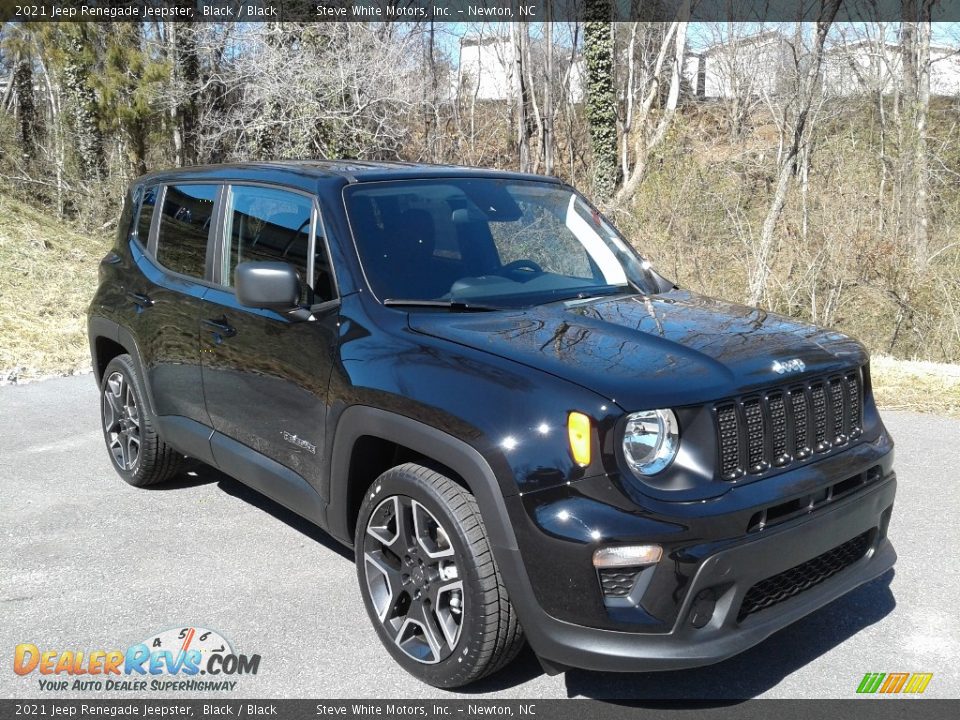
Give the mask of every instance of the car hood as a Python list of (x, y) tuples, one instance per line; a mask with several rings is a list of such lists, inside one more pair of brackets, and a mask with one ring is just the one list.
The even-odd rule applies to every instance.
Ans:
[[(867, 356), (861, 344), (845, 335), (751, 307), (728, 303), (681, 290), (659, 295), (635, 295), (546, 305), (525, 309), (480, 314), (410, 313), (408, 322), (412, 330), (515, 361), (591, 389), (626, 410), (678, 406), (701, 403), (808, 376), (838, 371), (866, 363)], [(773, 364), (800, 360), (789, 364), (789, 371)]]

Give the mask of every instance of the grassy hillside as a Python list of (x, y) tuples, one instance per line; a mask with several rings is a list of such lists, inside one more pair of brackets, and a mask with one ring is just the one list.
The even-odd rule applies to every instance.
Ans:
[(29, 379), (51, 374), (72, 374), (89, 368), (90, 360), (85, 328), (85, 311), (96, 285), (98, 263), (111, 244), (108, 231), (96, 239), (78, 232), (68, 224), (13, 198), (0, 189), (0, 381)]
[[(0, 191), (0, 382), (22, 382), (50, 375), (72, 374), (89, 370), (90, 362), (85, 325), (85, 312), (96, 283), (98, 262), (111, 245), (112, 230), (105, 230), (101, 236), (93, 238), (64, 221), (60, 221)], [(920, 409), (960, 416), (960, 365), (904, 361), (878, 355), (872, 365), (877, 399), (883, 406), (900, 409)]]

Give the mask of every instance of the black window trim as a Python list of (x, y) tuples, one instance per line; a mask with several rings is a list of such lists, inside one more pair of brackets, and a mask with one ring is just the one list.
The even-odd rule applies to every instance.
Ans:
[(310, 311), (318, 311), (340, 303), (341, 296), (330, 249), (330, 240), (327, 234), (325, 221), (316, 194), (302, 189), (283, 184), (249, 180), (223, 180), (219, 200), (219, 208), (217, 212), (215, 244), (211, 253), (214, 260), (211, 270), (211, 284), (221, 291), (235, 294), (234, 286), (223, 285), (223, 269), (226, 263), (230, 247), (225, 235), (226, 221), (226, 214), (233, 186), (264, 188), (283, 191), (302, 196), (311, 201), (311, 235), (308, 250), (306, 284), (314, 291), (315, 269), (315, 259), (318, 237), (322, 237), (323, 249), (329, 266), (333, 297), (310, 306)]
[(129, 241), (135, 239), (139, 240), (139, 221), (143, 198), (146, 192), (147, 185), (140, 184), (135, 184), (130, 188), (131, 216), (126, 228), (124, 238)]

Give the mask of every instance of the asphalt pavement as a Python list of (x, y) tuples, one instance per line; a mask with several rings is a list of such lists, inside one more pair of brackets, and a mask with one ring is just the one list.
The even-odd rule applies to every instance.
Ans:
[[(168, 629), (192, 626), (217, 630), (239, 653), (262, 656), (257, 675), (237, 677), (237, 688), (221, 697), (294, 698), (448, 698), (457, 695), (420, 684), (402, 671), (382, 649), (361, 605), (351, 554), (309, 523), (228, 477), (203, 467), (162, 488), (143, 490), (127, 486), (112, 470), (99, 428), (97, 393), (91, 375), (0, 388), (0, 698), (42, 697), (37, 672), (20, 677), (11, 670), (15, 645), (30, 642), (42, 650), (122, 649)], [(890, 533), (900, 557), (895, 570), (787, 628), (756, 647), (721, 664), (694, 670), (644, 674), (596, 673), (576, 670), (552, 677), (544, 675), (529, 649), (500, 673), (460, 692), (473, 698), (549, 698), (586, 697), (609, 699), (850, 698), (866, 672), (933, 672), (926, 696), (960, 697), (960, 613), (956, 612), (960, 585), (960, 420), (891, 410), (882, 414), (896, 441), (899, 488)], [(47, 693), (46, 697), (125, 697), (122, 691)], [(187, 693), (183, 696), (214, 697), (216, 693)]]

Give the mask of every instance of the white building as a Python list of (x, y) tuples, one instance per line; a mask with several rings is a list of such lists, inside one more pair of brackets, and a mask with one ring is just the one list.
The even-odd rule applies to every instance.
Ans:
[(483, 36), (472, 35), (464, 37), (461, 42), (458, 81), (459, 92), (483, 101), (504, 101), (514, 97), (513, 66), (515, 59), (514, 45), (509, 37), (490, 34)]
[[(851, 96), (863, 93), (893, 93), (895, 79), (901, 76), (903, 58), (900, 45), (870, 39), (833, 46), (826, 52), (824, 62), (824, 79), (828, 89), (834, 95)], [(960, 96), (960, 49), (945, 46), (933, 45), (930, 49), (930, 95), (954, 97)]]
[(781, 33), (773, 30), (713, 44), (701, 52), (688, 54), (684, 63), (684, 77), (692, 91), (699, 99), (729, 99), (734, 97), (755, 96), (774, 93), (779, 90), (795, 65), (792, 47)]
[[(463, 97), (472, 97), (480, 101), (509, 101), (515, 98), (518, 91), (514, 81), (515, 46), (508, 34), (466, 35), (461, 41), (456, 93)], [(569, 102), (578, 103), (583, 100), (585, 71), (582, 58), (578, 57), (574, 62), (567, 84)], [(542, 63), (546, 50), (543, 41), (532, 41), (531, 54), (535, 63)], [(558, 69), (566, 66), (566, 57), (555, 49), (555, 62)]]
[[(808, 58), (795, 58), (792, 44), (787, 37), (775, 30), (717, 43), (698, 53), (689, 53), (685, 59), (684, 77), (696, 98), (719, 100), (737, 97), (756, 97), (788, 89), (798, 61), (802, 67)], [(894, 80), (901, 77), (902, 56), (899, 44), (873, 39), (867, 39), (835, 45), (824, 50), (823, 75), (825, 86), (830, 94), (844, 96), (881, 92), (892, 93)], [(931, 46), (930, 69), (931, 95), (960, 97), (960, 49), (937, 45)]]

